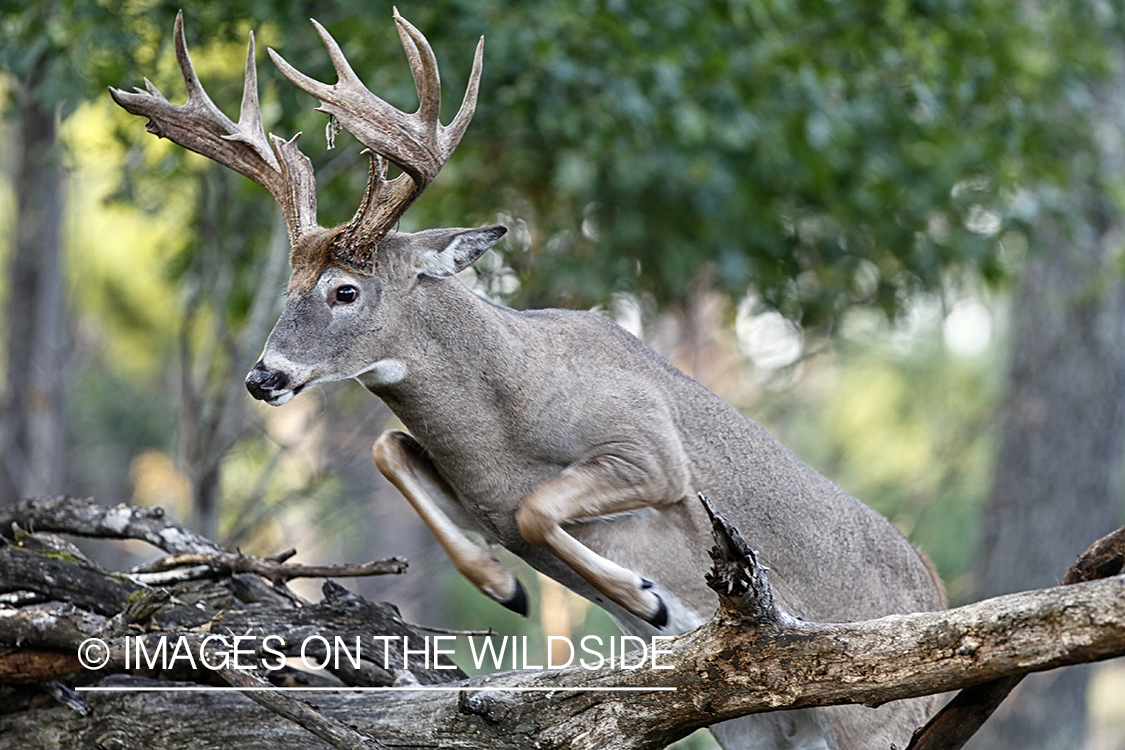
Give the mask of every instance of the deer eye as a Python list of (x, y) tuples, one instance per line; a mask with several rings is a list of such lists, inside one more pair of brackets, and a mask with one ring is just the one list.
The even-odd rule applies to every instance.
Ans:
[(343, 285), (334, 290), (332, 295), (331, 304), (349, 304), (355, 301), (358, 296), (358, 292), (357, 288), (351, 285)]

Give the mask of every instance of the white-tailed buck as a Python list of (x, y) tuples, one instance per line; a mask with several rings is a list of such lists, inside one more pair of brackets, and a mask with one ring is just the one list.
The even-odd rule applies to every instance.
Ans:
[[(643, 636), (684, 632), (711, 618), (718, 601), (704, 583), (712, 537), (697, 492), (707, 493), (761, 554), (782, 605), (797, 616), (818, 621), (847, 621), (942, 607), (938, 584), (920, 555), (888, 522), (797, 459), (763, 430), (612, 323), (594, 313), (553, 310), (519, 312), (493, 304), (470, 292), (454, 275), (475, 261), (506, 232), (504, 226), (397, 233), (393, 225), (448, 160), (474, 113), (481, 72), (483, 41), (478, 46), (464, 102), (450, 126), (439, 123), (439, 70), (425, 37), (396, 13), (394, 17), (418, 90), (420, 109), (403, 114), (366, 90), (325, 28), (315, 24), (340, 79), (333, 86), (310, 79), (270, 50), (270, 56), (290, 81), (319, 100), (321, 108), (371, 152), (370, 176), (362, 205), (350, 223), (328, 230), (317, 225), (313, 167), (294, 142), (266, 135), (260, 120), (252, 36), (241, 113), (235, 124), (212, 103), (195, 76), (177, 17), (174, 46), (189, 93), (186, 105), (172, 105), (150, 84), (134, 93), (111, 90), (121, 107), (149, 119), (148, 130), (230, 167), (266, 187), (282, 208), (291, 244), (292, 274), (284, 310), (246, 382), (253, 397), (279, 406), (314, 384), (353, 378), (384, 400), (411, 432), (385, 432), (373, 446), (377, 467), (401, 490), (465, 576), (490, 598), (522, 613), (528, 604), (517, 578), (464, 535), (467, 530), (511, 550), (540, 571), (605, 607), (626, 632)], [(902, 747), (934, 703), (921, 698), (873, 709), (853, 706), (759, 715), (718, 726), (714, 731), (727, 748), (889, 748), (893, 740)], [(388, 160), (404, 173), (387, 180)]]

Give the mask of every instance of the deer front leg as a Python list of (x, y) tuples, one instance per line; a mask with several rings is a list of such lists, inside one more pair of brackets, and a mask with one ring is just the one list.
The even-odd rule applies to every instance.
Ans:
[(601, 593), (636, 616), (657, 627), (664, 627), (668, 621), (668, 610), (663, 600), (653, 589), (653, 584), (636, 573), (595, 553), (564, 530), (563, 524), (679, 501), (683, 496), (675, 485), (638, 477), (631, 471), (623, 472), (613, 460), (600, 459), (569, 466), (563, 473), (533, 490), (521, 503), (516, 515), (521, 535), (528, 541), (544, 548), (564, 562)]
[(373, 447), (373, 458), (380, 471), (404, 495), (450, 557), (457, 570), (488, 596), (507, 608), (526, 616), (528, 603), (525, 591), (517, 578), (484, 550), (469, 540), (434, 498), (438, 498), (451, 507), (459, 505), (455, 493), (439, 475), (421, 445), (411, 436), (400, 431), (387, 431), (378, 438)]

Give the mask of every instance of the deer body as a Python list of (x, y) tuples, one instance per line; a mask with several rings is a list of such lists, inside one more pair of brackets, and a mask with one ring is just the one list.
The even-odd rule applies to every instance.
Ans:
[[(453, 237), (493, 232), (486, 229), (388, 235), (370, 277), (355, 277), (343, 269), (324, 271), (319, 278), (357, 285), (355, 327), (373, 334), (349, 342), (347, 372), (365, 370), (357, 379), (386, 402), (412, 434), (386, 433), (375, 446), (376, 463), (421, 512), (461, 570), (495, 600), (517, 609), (525, 606), (518, 582), (478, 547), (456, 545), (462, 529), (504, 546), (540, 571), (606, 608), (627, 633), (645, 636), (687, 631), (707, 621), (718, 603), (703, 578), (709, 567), (710, 525), (695, 493), (707, 493), (761, 553), (782, 606), (795, 615), (815, 621), (847, 621), (942, 607), (938, 586), (920, 555), (887, 521), (797, 459), (765, 431), (607, 319), (592, 313), (553, 310), (520, 312), (492, 304), (469, 291), (451, 273), (457, 266), (417, 262)], [(932, 701), (924, 699), (875, 709), (851, 707), (751, 718), (716, 728), (726, 747), (809, 748), (825, 747), (880, 748), (903, 742), (925, 719)], [(582, 575), (584, 568), (542, 545), (520, 515), (530, 499), (568, 474), (593, 466), (598, 473), (581, 498), (557, 511), (552, 521), (594, 557), (613, 562), (608, 572), (594, 564), (592, 576), (628, 571), (619, 587)], [(260, 368), (268, 373), (297, 361), (324, 362), (337, 347), (328, 312), (319, 323), (297, 308), (292, 321), (284, 314), (266, 346)], [(268, 400), (288, 400), (291, 388), (324, 376), (298, 367), (281, 391), (258, 393)], [(665, 621), (652, 622), (660, 608), (643, 610), (648, 596), (658, 597)], [(641, 491), (624, 499), (612, 492), (620, 486)], [(802, 727), (812, 732), (811, 744), (798, 743)], [(379, 306), (364, 312), (363, 301), (374, 297)], [(326, 301), (313, 298), (312, 307), (327, 312)]]
[[(626, 632), (638, 635), (669, 634), (695, 628), (712, 616), (718, 602), (703, 580), (709, 566), (710, 524), (695, 495), (705, 492), (760, 553), (782, 606), (796, 616), (821, 621), (855, 620), (941, 607), (940, 587), (919, 554), (889, 523), (794, 457), (767, 433), (609, 321), (589, 312), (513, 311), (475, 296), (454, 277), (504, 235), (504, 227), (398, 233), (391, 228), (452, 152), (472, 116), (481, 69), (480, 45), (462, 108), (449, 127), (438, 123), (440, 87), (432, 52), (421, 34), (395, 13), (395, 17), (422, 104), (413, 116), (395, 110), (364, 88), (325, 29), (317, 25), (340, 78), (332, 87), (305, 77), (272, 53), (282, 71), (373, 152), (367, 193), (353, 221), (331, 230), (317, 226), (312, 166), (291, 141), (264, 135), (258, 110), (251, 38), (242, 111), (237, 125), (215, 108), (195, 77), (177, 18), (176, 49), (189, 93), (186, 105), (173, 106), (153, 87), (134, 93), (111, 90), (121, 106), (150, 118), (149, 129), (232, 167), (268, 188), (283, 209), (292, 247), (288, 302), (246, 384), (254, 397), (278, 406), (318, 383), (354, 378), (386, 402), (412, 434), (390, 431), (379, 438), (372, 453), (379, 468), (413, 505), (463, 574), (494, 600), (526, 614), (526, 594), (515, 576), (464, 535), (466, 529), (507, 548), (544, 573), (605, 607)], [(713, 728), (725, 748), (806, 750), (903, 746), (934, 704), (920, 698), (873, 709), (849, 706), (747, 717)], [(385, 158), (401, 166), (404, 174), (388, 182)]]
[(709, 494), (763, 555), (782, 603), (797, 616), (822, 621), (852, 620), (941, 606), (932, 576), (913, 547), (884, 519), (798, 460), (760, 427), (663, 360), (628, 333), (596, 314), (568, 311), (517, 312), (479, 299), (455, 279), (427, 279), (414, 290), (409, 310), (412, 340), (392, 358), (404, 363), (402, 380), (368, 385), (406, 425), (481, 532), (557, 580), (608, 607), (636, 633), (648, 624), (604, 597), (563, 562), (523, 537), (516, 517), (525, 497), (569, 468), (597, 461), (612, 465), (608, 473), (653, 489), (636, 510), (618, 512), (608, 519), (580, 518), (566, 529), (582, 543), (654, 583), (654, 590), (677, 600), (690, 615), (671, 612), (673, 633), (696, 626), (711, 616), (717, 602), (702, 580), (709, 565), (710, 525), (695, 493)]

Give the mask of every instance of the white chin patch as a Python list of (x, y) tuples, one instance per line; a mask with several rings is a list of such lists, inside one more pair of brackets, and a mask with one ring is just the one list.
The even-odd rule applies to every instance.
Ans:
[(400, 360), (391, 358), (378, 361), (354, 377), (365, 387), (385, 386), (395, 384), (404, 380), (408, 372), (405, 364)]
[(266, 401), (267, 404), (271, 406), (280, 406), (289, 402), (295, 396), (295, 392), (291, 390), (283, 392), (279, 395), (273, 397)]

